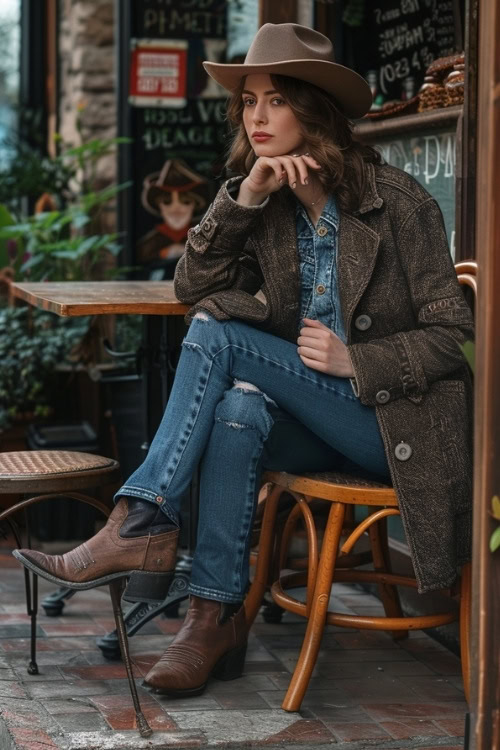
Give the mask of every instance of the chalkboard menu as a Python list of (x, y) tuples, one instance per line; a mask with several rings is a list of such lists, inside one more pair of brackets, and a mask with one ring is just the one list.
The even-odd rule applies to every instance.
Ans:
[(397, 100), (411, 97), (417, 91), (423, 81), (425, 70), (434, 59), (452, 54), (461, 46), (461, 19), (458, 0), (379, 0), (366, 3), (365, 10), (366, 15), (362, 26), (353, 31), (353, 56), (356, 69), (367, 78), (370, 70), (379, 95), (385, 100)]
[(455, 260), (455, 170), (456, 134), (455, 130), (448, 130), (438, 131), (434, 130), (411, 135), (404, 135), (396, 136), (390, 139), (381, 139), (377, 141), (376, 146), (382, 154), (386, 162), (403, 170), (413, 175), (437, 201), (443, 214), (448, 239), (452, 256)]
[(156, 279), (172, 278), (177, 260), (183, 251), (188, 229), (199, 221), (215, 194), (223, 162), (227, 133), (225, 118), (226, 92), (207, 75), (202, 65), (203, 60), (226, 62), (227, 0), (129, 0), (119, 11), (129, 13), (122, 24), (120, 46), (123, 51), (120, 77), (126, 92), (122, 109), (126, 126), (120, 130), (133, 138), (133, 144), (128, 149), (128, 173), (121, 175), (134, 183), (128, 195), (128, 209), (122, 212), (121, 223), (128, 245), (128, 265), (138, 266), (137, 276)]

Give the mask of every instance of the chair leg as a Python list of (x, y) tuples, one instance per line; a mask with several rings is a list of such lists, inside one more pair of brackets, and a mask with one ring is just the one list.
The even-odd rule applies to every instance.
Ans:
[(275, 539), (274, 533), (279, 499), (284, 489), (275, 485), (267, 497), (266, 502), (259, 541), (258, 553), (253, 580), (244, 603), (246, 621), (248, 626), (252, 624), (261, 606), (265, 593), (269, 586), (269, 574), (273, 560), (273, 551)]
[[(372, 550), (374, 570), (384, 572), (392, 572), (392, 570), (387, 539), (387, 519), (383, 518), (371, 526), (368, 531)], [(383, 605), (386, 616), (389, 618), (395, 617), (400, 618), (404, 616), (401, 607), (399, 595), (396, 586), (389, 584), (378, 583), (379, 595)], [(393, 639), (397, 641), (408, 637), (408, 630), (399, 630), (397, 631), (389, 631)]]
[(471, 607), (471, 562), (464, 564), (462, 569), (461, 580), (460, 605), (460, 637), (462, 674), (466, 701), (469, 703), (470, 699), (470, 629)]
[(311, 610), (306, 631), (299, 658), (282, 706), (285, 711), (298, 711), (301, 704), (315, 666), (320, 646), (328, 608), (335, 565), (344, 520), (345, 506), (341, 503), (332, 503), (328, 518), (323, 540), (318, 570), (317, 581), (311, 605)]
[(123, 660), (125, 664), (131, 694), (136, 716), (137, 727), (142, 737), (148, 737), (152, 735), (152, 730), (142, 712), (138, 696), (133, 674), (128, 645), (128, 640), (121, 607), (121, 597), (123, 585), (123, 578), (109, 584), (110, 591), (118, 638)]

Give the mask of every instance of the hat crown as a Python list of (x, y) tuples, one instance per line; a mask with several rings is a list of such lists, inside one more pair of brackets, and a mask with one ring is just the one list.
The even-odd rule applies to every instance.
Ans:
[(330, 62), (334, 62), (334, 52), (332, 43), (327, 37), (315, 30), (298, 24), (290, 23), (277, 24), (267, 23), (260, 28), (251, 45), (246, 56), (244, 65), (255, 65), (276, 63), (284, 61), (312, 59)]

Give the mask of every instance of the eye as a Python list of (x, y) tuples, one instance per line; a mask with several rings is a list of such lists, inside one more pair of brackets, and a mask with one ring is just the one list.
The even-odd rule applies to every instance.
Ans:
[(279, 106), (286, 103), (284, 101), (281, 97), (274, 97), (271, 101), (273, 105), (278, 106)]
[(248, 98), (243, 99), (243, 102), (244, 106), (251, 106), (255, 103), (255, 99), (250, 97), (246, 97)]

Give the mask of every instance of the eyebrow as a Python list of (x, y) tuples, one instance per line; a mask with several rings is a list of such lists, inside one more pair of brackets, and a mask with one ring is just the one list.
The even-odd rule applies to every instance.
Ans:
[[(264, 92), (264, 95), (270, 95), (275, 93), (279, 93), (278, 91), (273, 89), (274, 90), (269, 90)], [(254, 96), (255, 96), (255, 93), (249, 90), (243, 90), (242, 93), (250, 94)]]

